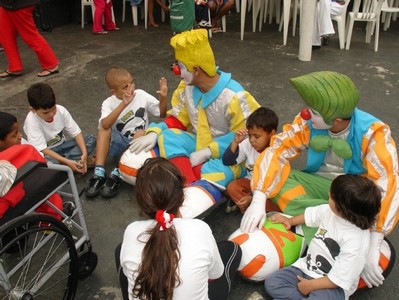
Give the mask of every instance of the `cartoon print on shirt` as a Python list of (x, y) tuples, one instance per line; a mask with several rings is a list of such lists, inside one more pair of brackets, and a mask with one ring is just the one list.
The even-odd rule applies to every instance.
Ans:
[(128, 138), (132, 138), (135, 132), (140, 129), (144, 129), (147, 121), (144, 117), (145, 115), (145, 109), (144, 107), (140, 107), (135, 113), (131, 110), (121, 117), (121, 121), (124, 123), (117, 123), (116, 125), (116, 129), (121, 132), (122, 132), (125, 127), (129, 127), (133, 129), (131, 130), (126, 131), (123, 135)]
[[(332, 266), (330, 262), (336, 258), (340, 252), (340, 247), (338, 243), (334, 240), (330, 238), (324, 236), (327, 234), (327, 230), (320, 228), (314, 237), (314, 238), (322, 241), (324, 243), (318, 245), (326, 248), (321, 251), (321, 254), (317, 254), (313, 259), (311, 252), (307, 256), (307, 269), (317, 273), (321, 275), (326, 275), (331, 270)], [(323, 253), (328, 254), (329, 252), (330, 257), (323, 256)]]
[(61, 144), (65, 139), (63, 132), (62, 131), (60, 132), (53, 138), (47, 142), (47, 147), (50, 148), (54, 146), (55, 145)]
[(250, 164), (252, 165), (247, 165), (246, 168), (248, 174), (252, 174), (254, 169), (254, 164)]

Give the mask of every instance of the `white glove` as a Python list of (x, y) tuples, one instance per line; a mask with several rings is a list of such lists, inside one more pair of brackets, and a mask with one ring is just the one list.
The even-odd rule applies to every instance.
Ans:
[(137, 154), (143, 150), (147, 152), (151, 150), (155, 147), (157, 140), (158, 135), (154, 132), (150, 132), (144, 136), (138, 138), (133, 140), (129, 148), (130, 152), (135, 152), (133, 153)]
[(371, 288), (374, 286), (381, 286), (385, 278), (384, 278), (382, 274), (383, 270), (379, 265), (380, 253), (381, 244), (384, 237), (383, 233), (373, 231), (371, 234), (368, 254), (367, 254), (365, 266), (361, 274), (361, 277), (369, 288)]
[(242, 232), (250, 233), (254, 231), (257, 226), (260, 230), (262, 228), (265, 222), (266, 218), (266, 200), (267, 198), (265, 194), (259, 191), (255, 191), (253, 195), (252, 200), (250, 205), (245, 212), (241, 222), (240, 228)]
[(203, 163), (209, 160), (212, 156), (212, 154), (210, 148), (207, 147), (200, 150), (191, 153), (189, 158), (190, 160), (191, 166), (194, 167)]

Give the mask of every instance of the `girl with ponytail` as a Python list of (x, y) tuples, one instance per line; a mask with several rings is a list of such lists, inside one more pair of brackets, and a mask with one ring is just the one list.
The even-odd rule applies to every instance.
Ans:
[(123, 271), (120, 275), (121, 286), (124, 299), (168, 300), (192, 299), (190, 300), (226, 299), (241, 258), (241, 251), (239, 246), (230, 241), (216, 242), (208, 225), (203, 221), (196, 219), (181, 219), (179, 213), (179, 209), (182, 205), (184, 200), (184, 178), (176, 167), (165, 158), (152, 158), (147, 160), (138, 173), (135, 189), (135, 197), (142, 212), (149, 219), (144, 221), (136, 221), (130, 224), (125, 231), (122, 245), (117, 248), (116, 253), (117, 266), (121, 266)]

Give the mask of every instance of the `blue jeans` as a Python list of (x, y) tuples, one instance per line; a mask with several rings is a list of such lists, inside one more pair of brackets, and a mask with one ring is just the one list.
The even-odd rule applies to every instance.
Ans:
[(307, 296), (302, 295), (299, 291), (297, 287), (298, 281), (297, 277), (298, 275), (306, 279), (314, 279), (307, 275), (299, 269), (295, 267), (291, 266), (276, 271), (269, 275), (264, 284), (267, 294), (276, 300), (284, 299), (297, 300), (307, 299), (320, 300), (336, 300), (345, 299), (345, 294), (342, 288), (328, 289), (322, 289), (316, 290), (312, 292)]
[[(75, 140), (73, 139), (68, 141), (67, 141), (56, 147), (50, 149), (55, 152), (64, 157), (71, 160), (80, 160), (81, 158), (82, 153)], [(89, 155), (93, 154), (96, 144), (96, 138), (92, 135), (85, 135), (84, 138), (85, 143), (88, 154)], [(59, 162), (48, 156), (45, 156), (46, 160), (53, 163), (58, 164)]]
[(112, 128), (112, 132), (111, 137), (110, 146), (108, 155), (112, 157), (118, 158), (120, 156), (126, 151), (129, 146), (130, 139), (123, 135), (113, 126)]

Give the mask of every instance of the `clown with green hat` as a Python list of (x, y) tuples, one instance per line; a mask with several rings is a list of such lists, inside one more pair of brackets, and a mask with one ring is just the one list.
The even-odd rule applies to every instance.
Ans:
[[(394, 229), (398, 221), (399, 199), (398, 157), (395, 143), (392, 139), (390, 127), (372, 115), (357, 108), (359, 93), (351, 79), (346, 75), (335, 72), (321, 71), (293, 78), (290, 81), (307, 106), (295, 118), (292, 123), (284, 126), (282, 132), (272, 138), (270, 147), (261, 154), (254, 167), (254, 173), (251, 185), (253, 196), (251, 204), (243, 216), (240, 227), (243, 232), (251, 232), (264, 224), (266, 214), (265, 209), (265, 202), (268, 198), (278, 205), (281, 211), (289, 215), (297, 215), (303, 213), (306, 207), (328, 203), (331, 181), (338, 176), (344, 174), (356, 174), (369, 178), (382, 190), (381, 210), (371, 230), (370, 244), (365, 267), (362, 273), (362, 278), (368, 287), (381, 285), (384, 279), (383, 268), (379, 266), (382, 240)], [(299, 157), (302, 152), (306, 153), (306, 166), (302, 171), (291, 169), (290, 161)], [(305, 237), (308, 243), (316, 232), (313, 228), (304, 227)]]

